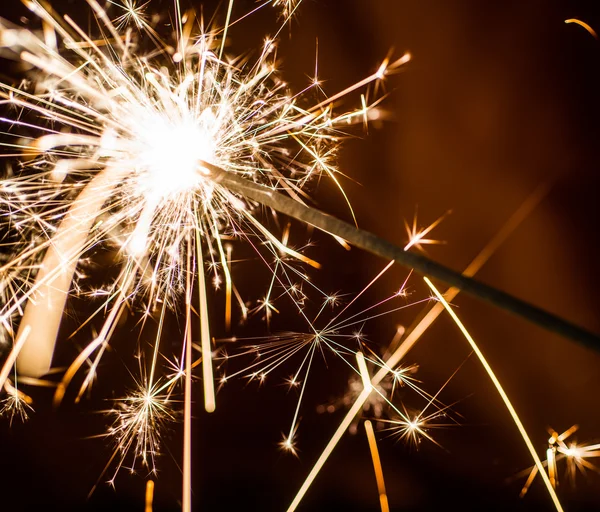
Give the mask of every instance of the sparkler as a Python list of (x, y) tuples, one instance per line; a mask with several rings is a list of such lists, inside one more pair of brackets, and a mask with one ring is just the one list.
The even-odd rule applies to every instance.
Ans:
[[(239, 297), (231, 278), (231, 249), (222, 242), (231, 237), (245, 240), (259, 252), (276, 257), (273, 279), (287, 256), (318, 268), (318, 263), (280, 241), (256, 215), (254, 199), (228, 186), (225, 174), (238, 175), (244, 184), (253, 183), (287, 194), (294, 202), (305, 203), (309, 184), (327, 175), (344, 193), (329, 157), (347, 125), (366, 122), (378, 101), (370, 102), (367, 87), (382, 80), (409, 59), (385, 60), (374, 74), (338, 93), (311, 105), (306, 94), (319, 86), (317, 77), (301, 92), (293, 95), (277, 74), (276, 39), (266, 39), (255, 62), (225, 55), (226, 37), (232, 21), (233, 1), (229, 2), (224, 28), (208, 28), (190, 12), (184, 14), (176, 1), (175, 46), (167, 44), (153, 26), (147, 3), (110, 1), (108, 6), (118, 12), (114, 19), (96, 0), (86, 0), (98, 23), (99, 40), (80, 27), (69, 15), (60, 16), (42, 0), (23, 0), (25, 5), (41, 22), (44, 30), (39, 34), (0, 20), (0, 52), (34, 70), (35, 80), (27, 79), (18, 86), (0, 83), (0, 99), (10, 115), (0, 120), (11, 127), (7, 135), (17, 140), (6, 145), (12, 152), (26, 156), (19, 169), (2, 178), (0, 202), (5, 230), (15, 234), (8, 247), (11, 253), (0, 269), (2, 294), (6, 299), (0, 311), (0, 322), (15, 341), (0, 374), (0, 384), (6, 383), (15, 361), (18, 374), (36, 379), (49, 372), (63, 314), (70, 294), (89, 295), (101, 302), (94, 316), (106, 313), (100, 332), (80, 353), (67, 370), (54, 396), (59, 404), (76, 373), (91, 358), (90, 367), (76, 398), (91, 386), (100, 361), (126, 308), (139, 307), (145, 319), (156, 314), (160, 318), (147, 379), (113, 411), (117, 418), (108, 433), (115, 437), (120, 468), (128, 452), (151, 468), (159, 445), (161, 425), (172, 418), (167, 402), (174, 385), (184, 382), (184, 417), (183, 510), (191, 510), (191, 397), (193, 297), (198, 294), (205, 408), (211, 413), (215, 408), (205, 266), (210, 269), (217, 284), (224, 275), (227, 289), (226, 323), (230, 323), (232, 291)], [(160, 383), (157, 366), (166, 309), (175, 308), (181, 295), (185, 304), (185, 334), (175, 376)], [(116, 278), (98, 289), (87, 288), (83, 265), (104, 247), (117, 251), (120, 270)], [(362, 90), (361, 108), (336, 114), (333, 107), (347, 94)], [(300, 2), (274, 2), (287, 22)], [(267, 317), (273, 308), (269, 294), (263, 304)]]
[[(7, 301), (2, 312), (3, 324), (24, 307), (18, 338), (29, 328), (18, 358), (18, 371), (38, 378), (49, 370), (62, 313), (78, 264), (86, 254), (105, 243), (117, 244), (123, 261), (121, 276), (104, 290), (110, 320), (92, 348), (103, 351), (124, 303), (144, 297), (147, 312), (166, 307), (179, 290), (192, 294), (187, 274), (199, 275), (202, 310), (206, 310), (203, 245), (207, 247), (213, 269), (221, 268), (230, 289), (231, 283), (228, 260), (221, 239), (229, 233), (250, 240), (257, 235), (271, 248), (316, 266), (315, 262), (282, 244), (252, 213), (252, 204), (210, 177), (209, 165), (219, 164), (225, 171), (268, 186), (270, 190), (283, 190), (299, 202), (307, 184), (322, 174), (330, 176), (337, 184), (336, 171), (323, 156), (338, 137), (335, 127), (368, 117), (369, 107), (335, 116), (330, 105), (347, 93), (381, 79), (406, 58), (393, 65), (387, 62), (370, 78), (307, 109), (301, 106), (303, 95), (290, 96), (275, 70), (276, 41), (267, 40), (256, 63), (222, 60), (223, 43), (215, 31), (204, 31), (192, 38), (193, 15), (178, 18), (178, 46), (170, 53), (165, 45), (157, 49), (178, 66), (171, 75), (151, 59), (133, 56), (134, 40), (130, 29), (122, 36), (96, 0), (87, 1), (108, 36), (100, 43), (92, 40), (67, 15), (61, 20), (35, 0), (25, 3), (45, 23), (45, 39), (3, 22), (1, 47), (46, 75), (33, 92), (2, 84), (4, 104), (49, 118), (56, 127), (46, 128), (7, 118), (4, 122), (43, 133), (41, 137), (25, 139), (15, 148), (39, 155), (16, 176), (3, 180), (3, 205), (23, 215), (17, 227), (28, 237), (40, 232), (45, 240), (22, 251), (17, 245), (15, 256), (1, 268), (3, 273), (32, 267), (38, 269), (35, 279)], [(211, 389), (208, 317), (201, 315), (207, 410), (214, 408)], [(122, 5), (128, 19), (144, 29), (144, 5), (128, 2)], [(110, 47), (110, 52), (102, 51), (100, 44)]]
[[(302, 313), (302, 287), (289, 279), (290, 259), (318, 268), (319, 263), (288, 245), (287, 234), (280, 239), (259, 216), (257, 205), (267, 206), (301, 220), (335, 236), (342, 243), (349, 242), (465, 289), (593, 346), (598, 338), (495, 290), (306, 206), (309, 186), (323, 176), (332, 180), (346, 198), (331, 156), (347, 125), (377, 117), (378, 99), (371, 100), (368, 87), (378, 84), (410, 59), (408, 54), (395, 61), (386, 58), (373, 75), (316, 103), (307, 101), (307, 93), (320, 91), (318, 76), (300, 93), (292, 94), (277, 73), (276, 39), (266, 39), (256, 60), (228, 57), (224, 47), (232, 21), (233, 0), (229, 0), (224, 28), (208, 28), (191, 12), (184, 14), (176, 1), (173, 46), (158, 33), (146, 2), (108, 0), (115, 17), (95, 0), (85, 0), (98, 22), (97, 40), (67, 15), (60, 17), (43, 0), (23, 0), (44, 27), (39, 34), (0, 20), (0, 55), (19, 61), (37, 75), (17, 86), (0, 83), (0, 99), (10, 115), (0, 118), (13, 142), (3, 145), (22, 159), (22, 165), (0, 181), (0, 205), (4, 226), (10, 233), (10, 257), (0, 265), (0, 323), (14, 343), (0, 374), (0, 385), (9, 391), (3, 409), (23, 416), (29, 401), (9, 379), (14, 365), (22, 376), (39, 378), (50, 370), (63, 314), (70, 295), (89, 296), (101, 302), (94, 316), (106, 315), (99, 333), (79, 354), (60, 382), (54, 397), (59, 404), (76, 373), (89, 361), (90, 368), (76, 398), (91, 386), (99, 364), (127, 307), (140, 309), (144, 320), (157, 315), (159, 331), (151, 344), (152, 356), (147, 378), (111, 412), (117, 418), (108, 432), (116, 441), (117, 472), (129, 454), (153, 469), (163, 424), (174, 419), (170, 404), (175, 388), (184, 387), (183, 511), (191, 511), (191, 440), (192, 368), (202, 363), (205, 410), (214, 412), (213, 357), (208, 314), (207, 272), (211, 272), (215, 286), (226, 281), (225, 325), (231, 324), (233, 296), (237, 298), (243, 316), (263, 311), (267, 321), (274, 310), (273, 290), (278, 283)], [(247, 241), (272, 270), (272, 280), (265, 297), (254, 310), (245, 304), (233, 282), (231, 238)], [(372, 393), (379, 393), (377, 386), (418, 338), (420, 332), (406, 339), (386, 362), (369, 360), (381, 368), (371, 379), (363, 351), (342, 353), (356, 355), (362, 386), (359, 396), (289, 509), (295, 508), (338, 441)], [(309, 348), (304, 379), (292, 375), (290, 385), (302, 387), (291, 429), (281, 446), (293, 453), (298, 413), (313, 356), (323, 340), (342, 352), (330, 339), (335, 334), (337, 316), (322, 330), (278, 342)], [(172, 375), (161, 378), (158, 366), (165, 315), (182, 301), (186, 327)], [(117, 253), (119, 274), (99, 289), (87, 286), (85, 264), (94, 260), (95, 252), (109, 248)], [(355, 91), (362, 91), (361, 108), (338, 113), (338, 102)], [(301, 2), (296, 0), (266, 2), (280, 9), (286, 24)], [(193, 315), (199, 316), (201, 360), (193, 361)], [(251, 375), (262, 380), (289, 355), (280, 356), (275, 346), (266, 370)], [(441, 219), (422, 232), (413, 227), (409, 247), (432, 242), (424, 237)], [(406, 428), (419, 434), (420, 422), (403, 416)], [(152, 508), (153, 481), (148, 482), (146, 508)], [(337, 299), (329, 294), (315, 319)], [(382, 508), (387, 499), (379, 477)]]

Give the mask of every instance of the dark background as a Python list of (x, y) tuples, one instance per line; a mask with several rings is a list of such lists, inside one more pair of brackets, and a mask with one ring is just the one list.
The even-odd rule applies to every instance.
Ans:
[[(305, 86), (314, 68), (315, 38), (319, 39), (319, 68), (325, 91), (332, 94), (373, 72), (392, 46), (398, 55), (408, 49), (414, 58), (402, 73), (385, 81), (390, 95), (382, 105), (391, 116), (380, 126), (371, 126), (368, 136), (347, 141), (339, 155), (340, 169), (354, 180), (343, 183), (362, 226), (400, 244), (405, 243), (404, 219), (411, 219), (417, 206), (422, 226), (452, 208), (453, 214), (432, 234), (448, 244), (427, 249), (431, 257), (457, 270), (462, 270), (526, 198), (544, 180), (559, 175), (549, 195), (478, 275), (482, 280), (558, 314), (593, 331), (600, 332), (596, 294), (599, 287), (597, 232), (599, 74), (600, 43), (579, 26), (563, 24), (566, 18), (579, 18), (600, 30), (600, 9), (597, 2), (555, 1), (520, 2), (359, 0), (305, 0), (281, 41), (282, 74), (296, 91)], [(335, 361), (312, 372), (299, 431), (299, 459), (281, 453), (276, 445), (288, 427), (295, 403), (275, 377), (263, 387), (234, 381), (219, 394), (217, 412), (207, 416), (199, 398), (194, 410), (194, 510), (285, 510), (344, 413), (318, 414), (315, 405), (327, 403), (344, 392), (349, 372)], [(470, 358), (440, 397), (462, 416), (462, 426), (431, 432), (444, 449), (424, 441), (418, 450), (380, 434), (379, 446), (392, 510), (552, 510), (552, 506), (539, 478), (523, 501), (517, 497), (523, 481), (506, 481), (532, 462), (500, 399), (476, 359)], [(111, 454), (110, 442), (94, 436), (102, 433), (108, 421), (96, 412), (132, 384), (126, 368), (137, 334), (126, 326), (114, 343), (115, 349), (101, 368), (93, 396), (77, 406), (70, 403), (53, 412), (48, 393), (34, 391), (36, 412), (26, 424), (0, 424), (0, 486), (2, 510), (142, 510), (146, 474), (120, 473), (114, 490), (102, 483), (89, 500), (87, 496)], [(579, 441), (600, 441), (599, 387), (600, 356), (462, 295), (453, 302), (507, 389), (540, 454), (544, 454), (549, 425), (561, 432), (577, 422)], [(306, 496), (300, 510), (378, 510), (378, 499), (367, 442), (361, 426), (356, 436), (345, 436)], [(443, 315), (405, 360), (420, 364), (418, 376), (427, 390), (434, 393), (470, 353), (449, 319)], [(314, 238), (318, 246), (309, 253), (325, 264), (314, 280), (326, 290), (357, 293), (385, 263), (355, 250), (348, 253), (326, 238)], [(180, 493), (181, 426), (176, 425), (168, 432), (159, 464), (154, 510), (177, 510)], [(559, 493), (567, 511), (600, 510), (600, 475), (590, 472), (572, 489), (563, 477)], [(266, 9), (233, 29), (231, 53), (252, 47), (275, 28), (275, 13)], [(410, 324), (418, 308), (371, 323), (364, 329), (373, 348), (383, 350), (398, 324)], [(314, 195), (316, 204), (347, 219), (349, 214), (334, 186), (324, 181)], [(372, 304), (399, 287), (407, 272), (396, 268), (368, 292), (363, 304)], [(56, 9), (73, 14), (85, 23), (89, 8), (80, 0), (53, 2)], [(241, 265), (236, 278), (244, 290), (253, 293), (253, 264)], [(0, 15), (17, 21), (24, 11), (18, 0), (4, 0)], [(255, 321), (235, 331), (241, 337), (265, 332), (265, 326)], [(272, 331), (288, 329), (294, 315), (283, 312), (273, 322)], [(417, 277), (411, 282), (416, 298), (428, 293)], [(255, 4), (239, 0), (233, 15), (248, 11)], [(150, 1), (164, 14), (171, 2)], [(219, 312), (215, 306), (215, 336), (219, 336)], [(214, 13), (215, 3), (205, 2), (205, 13)], [(291, 366), (278, 377), (284, 379), (294, 370)], [(172, 338), (180, 336), (173, 321)]]

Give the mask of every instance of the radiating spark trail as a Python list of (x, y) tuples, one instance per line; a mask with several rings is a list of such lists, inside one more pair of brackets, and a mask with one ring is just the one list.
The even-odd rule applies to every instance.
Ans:
[(391, 261), (383, 268), (377, 276), (375, 276), (369, 284), (361, 290), (361, 292), (354, 297), (351, 302), (346, 305), (336, 316), (329, 321), (326, 327), (327, 328), (335, 322), (347, 309), (351, 307), (354, 302), (369, 289), (371, 285), (375, 283), (379, 278), (385, 274), (394, 263), (394, 261)]
[(442, 294), (436, 288), (429, 279), (425, 277), (424, 280), (450, 315), (464, 336), (479, 359), (486, 372), (492, 381), (511, 416), (529, 451), (547, 488), (549, 494), (558, 512), (563, 512), (563, 509), (549, 477), (544, 468), (541, 461), (517, 413), (502, 386), (482, 352)]
[(598, 39), (598, 35), (592, 27), (586, 23), (580, 20), (576, 19), (568, 19), (564, 21), (567, 24), (573, 23), (578, 25), (582, 27), (591, 35), (596, 39)]
[(122, 0), (118, 2), (114, 0), (108, 0), (109, 3), (124, 11), (122, 15), (116, 18), (114, 21), (118, 30), (126, 26), (132, 22), (140, 29), (144, 29), (148, 30), (152, 27), (148, 24), (149, 18), (146, 12), (146, 9), (150, 3), (150, 0), (138, 4), (137, 0)]
[(376, 479), (381, 509), (382, 512), (389, 512), (389, 505), (385, 485), (382, 467), (374, 431), (372, 424), (370, 420), (366, 420), (364, 423), (372, 458)]
[[(421, 396), (426, 399), (426, 404), (417, 413), (409, 413), (403, 403), (403, 411), (401, 411), (390, 402), (391, 407), (398, 415), (400, 419), (378, 419), (381, 423), (391, 425), (383, 430), (392, 431), (393, 435), (402, 440), (407, 440), (418, 446), (422, 438), (426, 439), (441, 448), (444, 448), (426, 431), (430, 428), (438, 428), (450, 426), (455, 426), (459, 423), (452, 418), (450, 423), (440, 423), (438, 418), (444, 418), (449, 416), (449, 411), (457, 402), (450, 404), (444, 404), (439, 401), (438, 397), (460, 370), (469, 357), (462, 363), (438, 390), (433, 396), (413, 385), (409, 380), (404, 381)], [(432, 412), (426, 413), (432, 407), (436, 409)]]
[[(131, 453), (134, 460), (140, 459), (144, 467), (156, 474), (155, 458), (159, 452), (161, 435), (165, 424), (174, 420), (174, 416), (169, 403), (168, 395), (163, 394), (168, 383), (151, 388), (146, 384), (138, 384), (138, 387), (125, 398), (118, 401), (116, 407), (107, 412), (110, 416), (115, 416), (115, 420), (106, 435), (111, 437), (115, 442), (115, 449), (111, 460), (117, 460), (117, 467), (111, 481), (115, 478), (117, 473), (124, 463), (127, 456)], [(105, 471), (109, 469), (107, 464)]]
[(296, 10), (299, 6), (302, 0), (272, 0), (274, 7), (281, 7), (282, 11), (282, 16), (286, 21), (290, 20)]
[(27, 395), (21, 391), (16, 386), (16, 378), (14, 387), (8, 379), (4, 385), (4, 389), (6, 392), (6, 397), (0, 401), (0, 417), (8, 417), (11, 426), (15, 418), (19, 418), (23, 422), (28, 419), (28, 414), (33, 410), (32, 406), (33, 400)]
[(3, 389), (18, 356), (26, 342), (32, 328), (27, 326), (21, 331), (16, 339), (15, 343), (6, 360), (0, 372), (0, 390)]
[(223, 59), (222, 58), (228, 31), (230, 24), (232, 11), (233, 9), (234, 0), (229, 0), (229, 4), (228, 6), (226, 18), (225, 25), (223, 32), (222, 40), (219, 52), (219, 60)]

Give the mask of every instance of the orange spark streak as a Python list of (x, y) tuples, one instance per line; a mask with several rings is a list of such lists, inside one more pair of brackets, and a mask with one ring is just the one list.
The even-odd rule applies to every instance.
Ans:
[(364, 423), (373, 462), (380, 502), (382, 512), (389, 512), (389, 505), (384, 480), (383, 472), (380, 458), (375, 436), (373, 427), (371, 421), (367, 420)]
[[(186, 277), (187, 282), (186, 307), (185, 352), (185, 374), (184, 397), (184, 432), (182, 498), (182, 512), (191, 512), (192, 508), (191, 455), (191, 433), (192, 411), (192, 338), (191, 315), (191, 296), (192, 288), (190, 282), (190, 256), (188, 252), (187, 263), (188, 271)], [(203, 357), (203, 368), (206, 368), (207, 362)], [(198, 275), (205, 275), (201, 270)], [(213, 364), (210, 360), (208, 364)], [(202, 287), (199, 292), (202, 293)]]
[(598, 39), (598, 35), (597, 34), (591, 26), (584, 22), (580, 20), (576, 19), (572, 18), (574, 19), (569, 19), (565, 20), (565, 24), (569, 24), (573, 23), (581, 26), (582, 27), (596, 39)]
[(146, 487), (145, 502), (145, 512), (152, 512), (153, 510), (153, 503), (154, 487), (155, 485), (153, 480), (148, 480), (147, 483)]

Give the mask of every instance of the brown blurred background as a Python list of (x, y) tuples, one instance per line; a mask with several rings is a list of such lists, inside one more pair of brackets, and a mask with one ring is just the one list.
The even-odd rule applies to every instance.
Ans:
[[(597, 2), (560, 1), (490, 2), (467, 0), (424, 2), (393, 0), (304, 0), (289, 36), (284, 32), (280, 46), (283, 75), (296, 91), (305, 86), (314, 69), (315, 39), (319, 40), (319, 67), (325, 91), (332, 94), (373, 72), (391, 48), (412, 53), (412, 62), (385, 82), (389, 96), (383, 104), (389, 119), (363, 137), (347, 140), (339, 155), (340, 169), (354, 180), (344, 184), (361, 226), (399, 244), (405, 243), (404, 219), (411, 221), (416, 209), (423, 227), (451, 208), (452, 213), (432, 234), (448, 243), (426, 249), (432, 258), (461, 271), (537, 186), (556, 177), (547, 198), (498, 251), (478, 276), (481, 280), (600, 333), (596, 295), (599, 285), (597, 237), (599, 168), (598, 136), (600, 43), (581, 27), (563, 20), (578, 17), (600, 30), (600, 8)], [(343, 393), (349, 376), (342, 365), (316, 369), (305, 403), (299, 436), (299, 460), (277, 452), (280, 433), (287, 430), (295, 402), (275, 380), (263, 389), (234, 382), (219, 393), (217, 413), (208, 417), (199, 403), (195, 411), (195, 510), (284, 510), (344, 413), (318, 415), (314, 408)], [(440, 397), (461, 415), (463, 426), (431, 432), (444, 449), (424, 441), (418, 451), (381, 434), (379, 446), (392, 510), (552, 510), (552, 506), (538, 478), (525, 499), (517, 498), (523, 481), (506, 481), (532, 463), (520, 437), (479, 363), (471, 356)], [(94, 397), (84, 404), (52, 411), (40, 395), (38, 411), (26, 425), (1, 426), (0, 490), (9, 510), (142, 510), (145, 478), (122, 472), (115, 491), (103, 484), (90, 499), (85, 499), (110, 453), (104, 440), (84, 438), (101, 433), (106, 420), (93, 412), (107, 406), (105, 400), (127, 385), (127, 371), (104, 368)], [(579, 441), (600, 441), (600, 356), (465, 296), (459, 296), (453, 303), (504, 384), (541, 455), (545, 451), (548, 425), (561, 432), (577, 422)], [(361, 428), (357, 435), (344, 438), (306, 497), (302, 510), (378, 510), (377, 494), (366, 440)], [(443, 316), (405, 360), (420, 366), (417, 376), (429, 392), (435, 392), (470, 353), (451, 321)], [(323, 255), (324, 268), (314, 279), (326, 289), (357, 293), (385, 263), (355, 250), (349, 253), (317, 235), (313, 256)], [(180, 431), (176, 426), (166, 439), (167, 450), (159, 462), (156, 510), (178, 510)], [(579, 475), (575, 490), (562, 477), (559, 494), (569, 512), (600, 509), (600, 474)], [(232, 51), (247, 49), (246, 39), (259, 42), (265, 27), (274, 27), (274, 13), (266, 9), (232, 32)], [(418, 308), (371, 323), (364, 328), (373, 347), (385, 348), (398, 324), (410, 324)], [(317, 205), (348, 219), (348, 212), (334, 187), (323, 182), (314, 197)], [(407, 273), (398, 267), (368, 292), (365, 305), (385, 297), (402, 283)], [(18, 0), (6, 0), (0, 7), (0, 15), (16, 20), (22, 12)], [(412, 280), (413, 297), (424, 297), (428, 292), (418, 277)], [(286, 330), (291, 318), (284, 313), (275, 319), (272, 330)], [(85, 13), (83, 2), (61, 2), (53, 5)], [(248, 11), (254, 2), (238, 0), (233, 14)], [(261, 331), (257, 325), (239, 329), (240, 336)], [(135, 335), (121, 339), (122, 352)], [(150, 1), (162, 10), (170, 2)], [(214, 3), (206, 2), (206, 12), (214, 12)]]

